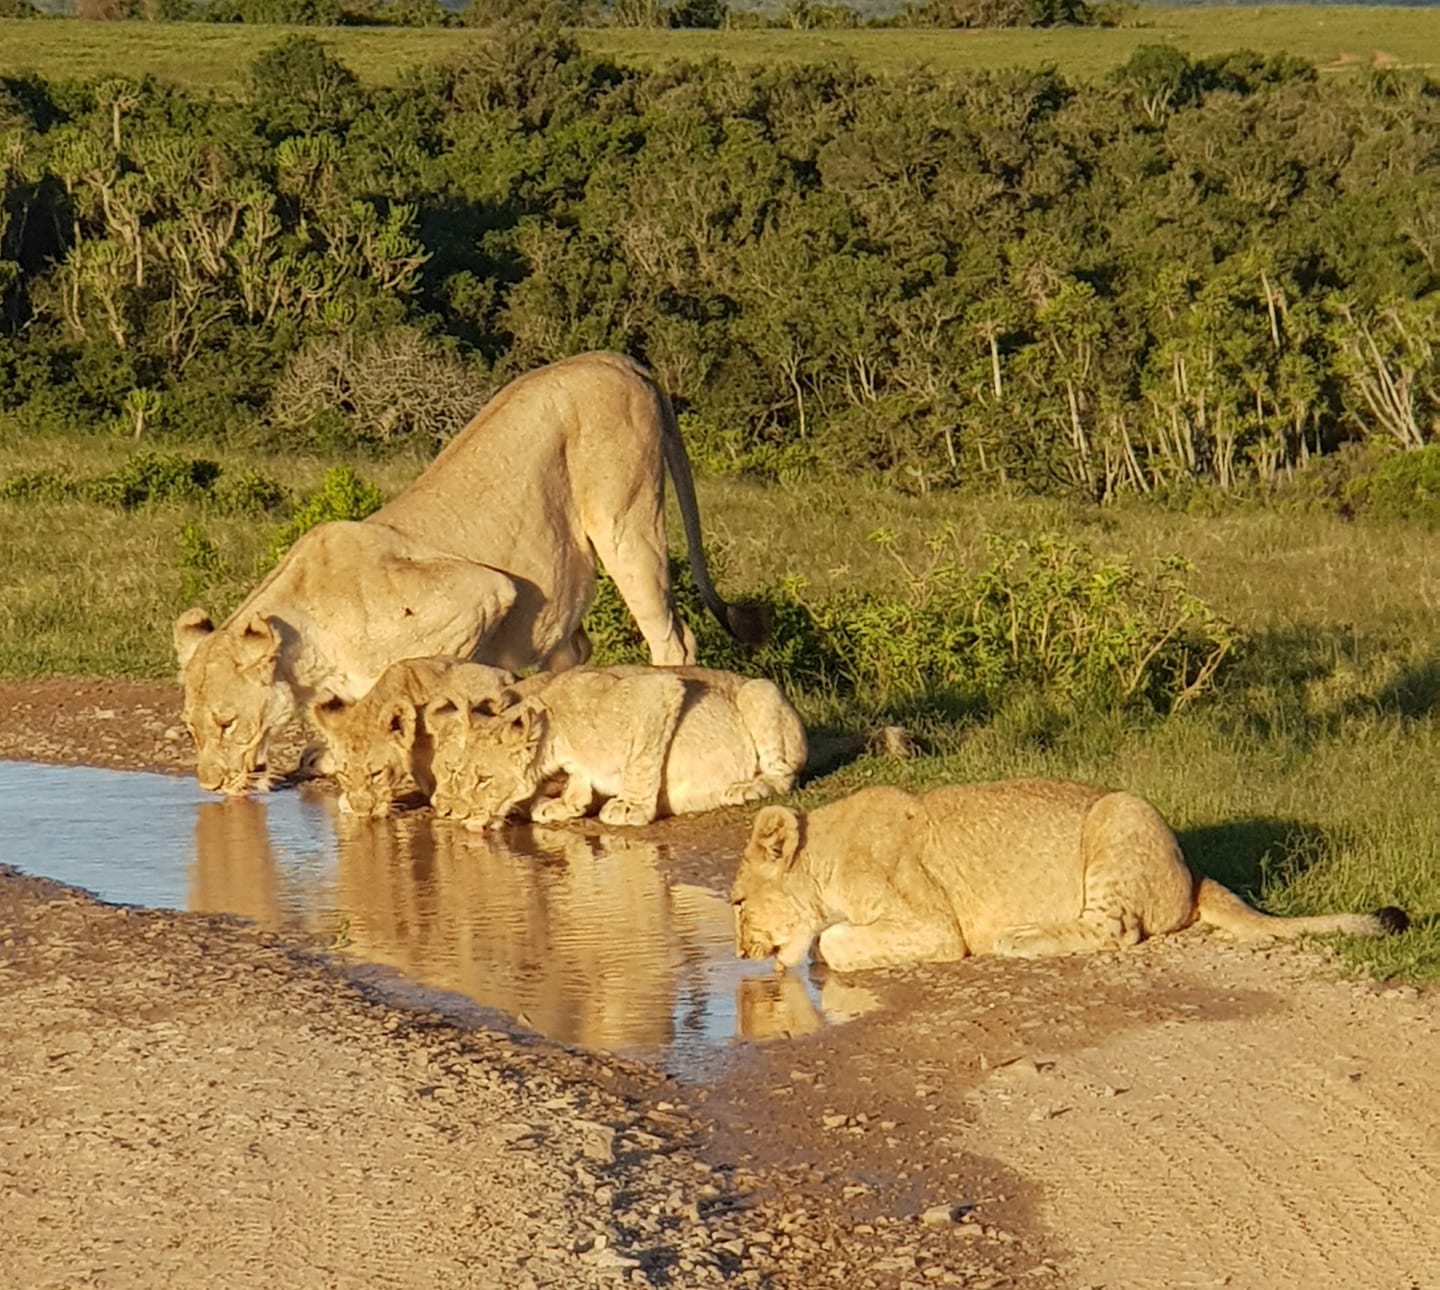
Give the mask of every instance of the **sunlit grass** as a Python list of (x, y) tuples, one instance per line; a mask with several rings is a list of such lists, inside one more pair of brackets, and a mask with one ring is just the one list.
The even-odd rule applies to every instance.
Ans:
[[(1053, 64), (1073, 80), (1101, 79), (1143, 45), (1167, 42), (1198, 58), (1243, 49), (1294, 54), (1331, 73), (1375, 66), (1440, 67), (1440, 12), (1434, 9), (1319, 6), (1228, 9), (1212, 8), (1172, 9), (1144, 6), (1119, 27), (1038, 30), (664, 31), (613, 29), (576, 32), (583, 47), (622, 63), (647, 66), (717, 57), (746, 67), (849, 58), (867, 70), (889, 75), (922, 64), (942, 71)], [(460, 55), (486, 38), (483, 31), (464, 29), (296, 28), (223, 24), (105, 23), (64, 19), (34, 20), (0, 20), (0, 77), (34, 73), (53, 79), (153, 75), (162, 80), (229, 96), (245, 92), (248, 68), (257, 54), (291, 33), (314, 35), (369, 85), (392, 84), (406, 67)]]

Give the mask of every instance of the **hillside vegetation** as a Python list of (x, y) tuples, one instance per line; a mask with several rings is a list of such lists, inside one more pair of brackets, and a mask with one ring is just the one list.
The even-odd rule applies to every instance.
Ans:
[(290, 37), (254, 60), (245, 97), (225, 100), (150, 80), (10, 80), (1, 87), (0, 410), (22, 425), (112, 428), (139, 438), (225, 434), (325, 444), (443, 440), (498, 380), (579, 349), (611, 347), (647, 360), (685, 412), (690, 443), (708, 467), (766, 474), (879, 472), (911, 491), (981, 482), (1098, 497), (1193, 488), (1271, 488), (1349, 442), (1406, 452), (1425, 448), (1437, 417), (1440, 94), (1422, 74), (1392, 70), (1328, 81), (1296, 57), (1242, 53), (1194, 61), (1169, 46), (1145, 46), (1100, 84), (1074, 83), (1053, 69), (877, 77), (848, 62), (749, 70), (713, 62), (646, 72), (591, 56), (569, 40), (517, 27), (493, 29), (462, 58), (411, 68), (394, 87), (368, 87), (311, 36)]

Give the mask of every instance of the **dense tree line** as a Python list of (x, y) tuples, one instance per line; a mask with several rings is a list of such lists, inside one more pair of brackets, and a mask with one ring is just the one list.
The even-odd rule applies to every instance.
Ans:
[[(776, 12), (727, 5), (726, 0), (468, 0), (463, 4), (442, 4), (440, 0), (63, 0), (66, 11), (89, 20), (204, 21), (208, 22), (328, 26), (485, 26), (520, 20), (572, 28), (627, 27), (679, 29), (783, 28), (805, 30), (867, 27), (932, 27), (955, 28), (1052, 26), (1059, 24), (1105, 24), (1118, 21), (1123, 5), (1117, 0), (1092, 8), (1080, 0), (914, 0), (881, 15), (866, 15), (858, 5), (789, 0)], [(54, 7), (55, 0), (0, 0), (0, 17), (28, 17)]]
[(197, 96), (154, 82), (0, 83), (0, 409), (26, 425), (107, 425), (141, 438), (233, 432), (353, 440), (445, 436), (494, 385), (533, 365), (596, 346), (637, 354), (675, 394), (697, 455), (748, 470), (881, 471), (917, 490), (994, 479), (1097, 496), (1209, 482), (1226, 489), (1268, 482), (1357, 438), (1413, 450), (1435, 439), (1440, 389), (1440, 91), (1420, 74), (1389, 72), (1320, 81), (1307, 64), (1244, 54), (1194, 63), (1168, 47), (1144, 48), (1104, 86), (1074, 86), (1052, 70), (877, 79), (841, 63), (749, 71), (714, 63), (646, 72), (610, 65), (530, 26), (505, 26), (463, 63), (412, 69), (395, 88), (367, 90), (314, 40), (296, 36), (258, 58), (244, 102)]

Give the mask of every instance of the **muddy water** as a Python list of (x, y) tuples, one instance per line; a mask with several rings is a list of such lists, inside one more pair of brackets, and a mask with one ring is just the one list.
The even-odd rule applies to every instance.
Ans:
[(655, 1060), (678, 1073), (700, 1068), (733, 1041), (798, 1034), (870, 1009), (874, 997), (832, 981), (823, 995), (801, 976), (776, 977), (767, 965), (741, 962), (733, 956), (731, 915), (724, 895), (669, 877), (665, 846), (612, 833), (599, 837), (535, 826), (484, 836), (420, 816), (360, 822), (339, 814), (326, 793), (278, 792), (260, 799), (221, 801), (202, 793), (191, 780), (144, 773), (0, 762), (0, 860), (26, 872), (87, 889), (105, 901), (245, 916), (268, 928), (315, 935), (347, 955), (394, 970), (432, 993), (461, 997), (556, 1040)]

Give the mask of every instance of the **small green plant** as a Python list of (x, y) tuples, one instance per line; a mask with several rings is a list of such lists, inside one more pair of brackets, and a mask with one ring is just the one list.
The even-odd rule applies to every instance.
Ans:
[(378, 510), (385, 503), (385, 497), (378, 487), (362, 479), (347, 465), (328, 469), (320, 487), (312, 493), (298, 506), (292, 519), (273, 533), (259, 562), (258, 572), (264, 572), (276, 565), (294, 542), (306, 532), (320, 523), (345, 520), (359, 521)]
[[(748, 652), (727, 637), (702, 608), (679, 562), (672, 559), (672, 584), (682, 613), (695, 629), (701, 658), (708, 665), (771, 677), (791, 692), (850, 697), (872, 711), (929, 704), (951, 709), (997, 708), (1016, 690), (1032, 690), (1065, 707), (1144, 707), (1171, 714), (1210, 689), (1239, 640), (1235, 627), (1187, 589), (1190, 565), (1178, 557), (1164, 557), (1150, 576), (1123, 560), (1100, 558), (1085, 547), (1048, 534), (1029, 540), (986, 535), (993, 560), (973, 575), (949, 559), (955, 536), (946, 529), (931, 540), (932, 565), (920, 571), (906, 567), (907, 591), (899, 598), (854, 588), (813, 598), (799, 577), (746, 597), (767, 605), (773, 621), (771, 640), (759, 651)], [(586, 625), (598, 662), (645, 661), (644, 646), (613, 583), (602, 576)], [(894, 536), (882, 529), (871, 536), (879, 546), (893, 548)]]
[(181, 528), (179, 537), (180, 551), (180, 566), (182, 570), (182, 597), (187, 603), (199, 601), (215, 584), (228, 576), (228, 567), (215, 544), (198, 521), (188, 519)]
[(213, 490), (215, 506), (222, 511), (246, 514), (259, 514), (278, 510), (289, 498), (288, 490), (273, 478), (253, 468), (247, 468), (237, 476), (221, 478)]
[(0, 499), (12, 501), (35, 502), (55, 502), (74, 496), (77, 490), (77, 484), (65, 474), (49, 470), (23, 471), (9, 476), (0, 483)]

